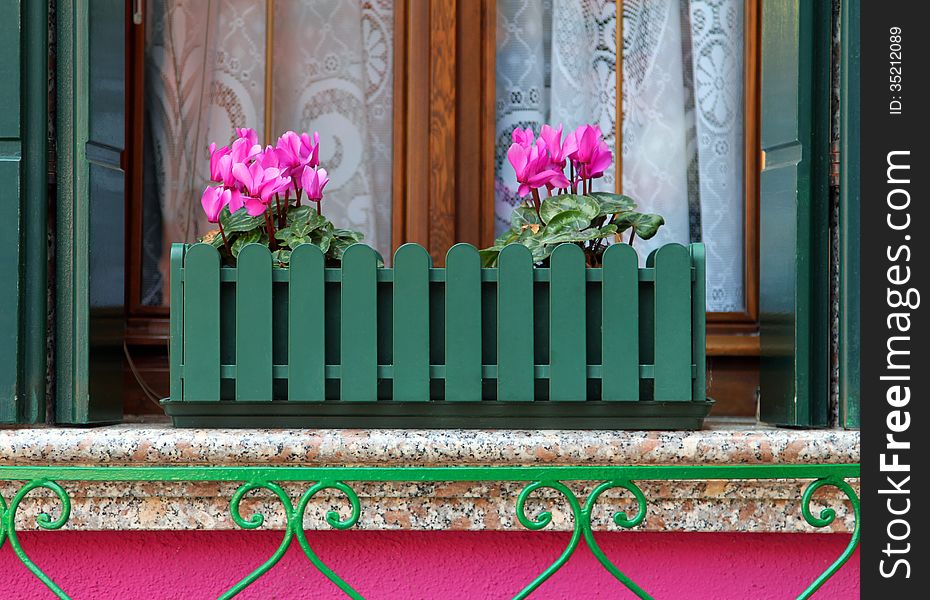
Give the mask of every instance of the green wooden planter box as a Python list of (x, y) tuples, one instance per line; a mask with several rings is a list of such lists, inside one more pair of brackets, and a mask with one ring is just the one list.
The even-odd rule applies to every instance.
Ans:
[(171, 257), (170, 396), (162, 404), (176, 425), (184, 427), (445, 427), (699, 429), (712, 404), (705, 394), (705, 334), (704, 245), (666, 245), (649, 255), (645, 268), (638, 268), (636, 252), (628, 245), (615, 244), (606, 251), (603, 268), (587, 269), (581, 248), (566, 243), (552, 254), (550, 268), (534, 268), (529, 250), (517, 244), (501, 252), (498, 269), (481, 269), (476, 248), (460, 243), (448, 251), (445, 269), (435, 268), (423, 247), (410, 243), (396, 250), (393, 268), (377, 268), (377, 253), (363, 244), (348, 248), (340, 268), (325, 267), (321, 251), (310, 244), (293, 251), (290, 270), (273, 269), (269, 249), (255, 244), (242, 249), (236, 268), (220, 267), (219, 254), (211, 246), (174, 244)]

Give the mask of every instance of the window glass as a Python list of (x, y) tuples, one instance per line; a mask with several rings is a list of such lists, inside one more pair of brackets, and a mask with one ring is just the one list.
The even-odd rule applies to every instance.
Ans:
[[(499, 233), (508, 227), (511, 208), (519, 201), (514, 173), (506, 158), (514, 127), (531, 127), (537, 134), (542, 123), (561, 124), (568, 130), (585, 123), (598, 124), (613, 152), (619, 147), (622, 158), (622, 191), (637, 200), (640, 210), (662, 214), (667, 223), (651, 241), (636, 240), (642, 258), (661, 243), (703, 241), (707, 247), (707, 311), (744, 311), (744, 215), (743, 0), (553, 0), (498, 0), (497, 7), (496, 228)], [(617, 141), (617, 4), (622, 7), (622, 127)], [(595, 185), (595, 190), (618, 190), (616, 169), (610, 169)]]
[(142, 267), (141, 301), (146, 305), (167, 305), (168, 247), (174, 241), (192, 242), (214, 227), (203, 216), (199, 198), (209, 178), (208, 144), (226, 145), (234, 138), (234, 127), (249, 127), (257, 130), (260, 141), (273, 144), (284, 130), (320, 132), (320, 159), (329, 176), (324, 214), (339, 227), (359, 230), (386, 257), (390, 252), (391, 206), (392, 40), (393, 9), (391, 0), (359, 1), (329, 0), (148, 0), (146, 15)]

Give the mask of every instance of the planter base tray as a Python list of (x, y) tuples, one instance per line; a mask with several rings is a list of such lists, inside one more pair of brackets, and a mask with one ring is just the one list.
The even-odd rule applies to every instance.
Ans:
[(699, 430), (713, 405), (713, 400), (672, 402), (637, 401), (625, 402), (586, 401), (582, 402), (500, 402), (496, 401), (462, 402), (431, 401), (427, 402), (399, 402), (393, 401), (359, 402), (330, 401), (326, 402), (239, 402), (232, 401), (210, 402), (177, 402), (166, 399), (161, 403), (176, 427), (189, 428), (407, 428), (411, 429), (470, 428), (551, 429)]

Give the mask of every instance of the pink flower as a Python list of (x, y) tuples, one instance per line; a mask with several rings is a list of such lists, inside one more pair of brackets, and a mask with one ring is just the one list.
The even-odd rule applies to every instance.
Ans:
[(571, 134), (575, 148), (567, 156), (572, 160), (579, 175), (582, 179), (591, 179), (601, 177), (612, 161), (612, 154), (606, 143), (598, 126), (582, 125)]
[(230, 152), (230, 157), (233, 165), (240, 163), (244, 163), (260, 154), (262, 150), (261, 146), (257, 144), (251, 144), (250, 140), (243, 138), (239, 138), (233, 142)]
[(207, 186), (203, 193), (201, 201), (202, 207), (210, 223), (217, 223), (223, 207), (230, 203), (231, 195), (230, 190), (222, 186)]
[(528, 148), (535, 144), (535, 137), (531, 128), (527, 127), (524, 131), (517, 127), (512, 132), (512, 142), (521, 146), (521, 147)]
[(256, 158), (257, 162), (265, 169), (272, 168), (281, 168), (278, 151), (272, 146), (267, 146)]
[(210, 156), (210, 176), (212, 181), (227, 185), (231, 185), (233, 181), (231, 170), (232, 161), (230, 155), (230, 148), (225, 146), (218, 149), (215, 143), (211, 143), (209, 148)]
[(541, 129), (540, 136), (545, 142), (553, 168), (563, 171), (566, 164), (566, 157), (576, 150), (577, 146), (574, 135), (569, 134), (566, 138), (563, 144), (561, 140), (563, 129), (562, 124), (559, 125), (557, 130), (545, 123)]
[(302, 188), (306, 192), (308, 199), (319, 202), (322, 198), (323, 194), (323, 190), (329, 181), (326, 170), (308, 166), (304, 168), (300, 179)]
[(248, 144), (250, 147), (254, 146), (258, 144), (258, 138), (257, 133), (254, 129), (250, 128), (236, 128), (235, 130), (238, 138), (247, 140)]
[(279, 138), (275, 149), (278, 155), (279, 165), (284, 171), (296, 181), (306, 167), (317, 167), (319, 163), (319, 134), (315, 131), (312, 137), (306, 133), (298, 134), (292, 131), (288, 131)]
[(233, 204), (238, 209), (240, 201), (246, 208), (249, 215), (256, 216), (262, 213), (270, 202), (272, 196), (286, 189), (291, 183), (290, 177), (281, 176), (281, 171), (275, 167), (264, 168), (257, 159), (248, 166), (243, 163), (238, 163), (233, 166), (233, 173), (238, 182), (242, 185), (246, 194), (234, 202), (230, 201), (230, 210), (233, 210)]
[(513, 143), (508, 151), (508, 158), (515, 171), (517, 180), (520, 184), (517, 195), (523, 196), (544, 185), (548, 187), (567, 187), (569, 183), (561, 171), (551, 168), (550, 157), (546, 146), (546, 142), (542, 139), (537, 139), (533, 145), (525, 147), (518, 142)]

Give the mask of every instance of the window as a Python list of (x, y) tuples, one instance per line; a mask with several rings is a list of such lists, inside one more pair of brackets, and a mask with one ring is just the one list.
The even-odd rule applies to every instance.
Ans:
[[(620, 126), (619, 174), (610, 171), (600, 185), (630, 194), (646, 209), (664, 214), (668, 223), (657, 241), (636, 243), (641, 250), (664, 241), (716, 240), (709, 258), (708, 341), (714, 391), (725, 414), (753, 414), (758, 374), (757, 301), (757, 6), (734, 1), (651, 2), (506, 0), (452, 3), (235, 0), (213, 3), (149, 0), (128, 50), (132, 56), (128, 188), (127, 338), (142, 375), (157, 390), (168, 389), (163, 347), (167, 339), (166, 249), (172, 240), (194, 240), (206, 230), (198, 204), (207, 177), (204, 147), (242, 126), (254, 127), (265, 142), (285, 129), (321, 131), (324, 163), (338, 175), (330, 203), (335, 221), (363, 231), (385, 257), (404, 240), (425, 244), (439, 265), (447, 248), (458, 240), (486, 246), (507, 217), (514, 199), (505, 154), (513, 126), (537, 126), (543, 122), (598, 122), (615, 150)], [(147, 410), (129, 375), (125, 379), (133, 410)], [(622, 78), (618, 82), (616, 39), (623, 39)]]
[(198, 202), (209, 175), (205, 148), (214, 141), (221, 145), (231, 139), (235, 128), (255, 128), (264, 144), (273, 144), (285, 130), (318, 131), (321, 137), (321, 160), (329, 174), (327, 216), (344, 227), (363, 231), (367, 241), (384, 255), (390, 255), (391, 211), (392, 42), (393, 12), (392, 2), (350, 2), (226, 0), (222, 2), (191, 2), (184, 0), (148, 0), (145, 17), (143, 89), (134, 110), (142, 112), (141, 169), (132, 174), (142, 185), (130, 198), (137, 208), (134, 212), (135, 245), (140, 247), (131, 305), (140, 307), (167, 306), (167, 262), (170, 243), (178, 241), (194, 242), (210, 228)]

